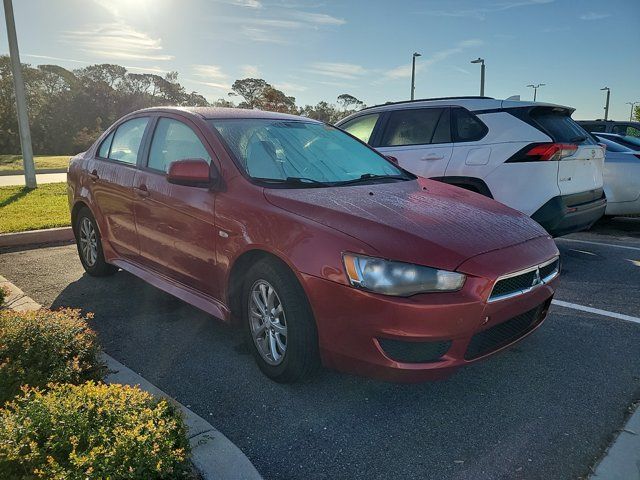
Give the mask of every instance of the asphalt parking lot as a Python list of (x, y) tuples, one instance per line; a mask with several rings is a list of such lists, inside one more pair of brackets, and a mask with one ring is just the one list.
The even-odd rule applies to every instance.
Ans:
[[(624, 421), (630, 406), (640, 398), (640, 323), (554, 305), (546, 323), (527, 339), (505, 353), (462, 370), (447, 381), (398, 386), (325, 370), (307, 384), (277, 385), (262, 375), (243, 345), (239, 332), (122, 271), (107, 279), (85, 276), (73, 245), (0, 253), (0, 272), (41, 304), (54, 307), (71, 306), (94, 312), (93, 324), (106, 351), (208, 420), (239, 446), (267, 479), (302, 478), (572, 479), (586, 476)], [(556, 300), (640, 318), (640, 219), (621, 219), (597, 226), (593, 231), (558, 240), (563, 262), (562, 277)]]

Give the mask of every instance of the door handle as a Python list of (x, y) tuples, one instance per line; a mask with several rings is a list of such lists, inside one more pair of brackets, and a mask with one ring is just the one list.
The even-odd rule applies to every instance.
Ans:
[(93, 170), (92, 172), (88, 174), (88, 177), (94, 182), (96, 182), (99, 178), (99, 174), (98, 176), (97, 170)]
[(421, 160), (426, 161), (436, 160), (440, 160), (444, 158), (444, 155), (434, 154), (429, 154), (421, 158)]
[(147, 185), (140, 185), (140, 187), (133, 187), (134, 192), (139, 196), (139, 197), (144, 198), (148, 197), (150, 193), (149, 192), (146, 186)]

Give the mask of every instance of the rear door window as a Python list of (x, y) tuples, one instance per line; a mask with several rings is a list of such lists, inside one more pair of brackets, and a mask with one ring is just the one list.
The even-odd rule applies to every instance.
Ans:
[(412, 109), (400, 110), (390, 113), (380, 146), (383, 147), (417, 145), (422, 145), (436, 143), (450, 143), (451, 141), (448, 117), (448, 108), (425, 108), (423, 109)]
[(371, 136), (379, 117), (379, 114), (375, 114), (363, 115), (341, 125), (340, 128), (364, 142), (369, 143)]
[(596, 143), (590, 135), (576, 122), (568, 115), (566, 111), (557, 111), (545, 109), (537, 112), (535, 110), (531, 113), (531, 117), (536, 123), (542, 127), (543, 131), (547, 132), (555, 142), (565, 143), (594, 144)]
[(176, 160), (189, 159), (205, 159), (210, 165), (211, 159), (205, 147), (193, 130), (188, 126), (180, 121), (168, 118), (160, 118), (155, 129), (149, 155), (148, 167), (166, 173), (170, 164)]
[(487, 134), (488, 129), (484, 123), (464, 108), (454, 108), (452, 113), (453, 117), (453, 126), (454, 142), (466, 142), (477, 141), (483, 138)]
[(617, 124), (619, 125), (614, 125), (612, 129), (612, 133), (622, 135), (640, 137), (640, 130), (632, 125), (626, 124)]
[(129, 120), (118, 126), (113, 138), (108, 159), (115, 160), (129, 164), (136, 164), (141, 143), (149, 118), (143, 117)]

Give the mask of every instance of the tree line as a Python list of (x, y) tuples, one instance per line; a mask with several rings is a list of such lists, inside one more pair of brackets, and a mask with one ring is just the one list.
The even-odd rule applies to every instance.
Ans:
[[(195, 91), (189, 92), (178, 82), (178, 72), (169, 72), (163, 76), (149, 73), (131, 73), (123, 66), (112, 64), (96, 64), (73, 70), (69, 70), (57, 65), (47, 65), (31, 66), (23, 63), (22, 68), (25, 85), (34, 153), (42, 155), (69, 155), (86, 150), (105, 129), (123, 115), (142, 108), (163, 105), (196, 106), (214, 106), (259, 109), (302, 115), (329, 123), (334, 123), (345, 116), (364, 107), (363, 102), (348, 94), (339, 95), (335, 104), (323, 101), (315, 105), (296, 106), (295, 97), (289, 96), (262, 79), (252, 78), (238, 79), (233, 84), (229, 99), (221, 98), (212, 103)], [(20, 144), (14, 92), (9, 57), (3, 54), (0, 58), (0, 154), (16, 154), (20, 152)], [(237, 104), (230, 99), (239, 99)]]

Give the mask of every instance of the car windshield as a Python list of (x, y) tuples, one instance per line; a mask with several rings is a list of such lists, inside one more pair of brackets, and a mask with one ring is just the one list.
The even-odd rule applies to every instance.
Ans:
[(611, 151), (612, 152), (618, 152), (616, 153), (625, 152), (633, 152), (633, 150), (627, 147), (608, 139), (601, 136), (595, 135), (599, 142), (603, 143), (606, 147), (607, 152)]
[(208, 121), (220, 134), (246, 173), (253, 178), (278, 183), (312, 187), (345, 184), (352, 184), (358, 181), (366, 182), (407, 180), (415, 177), (400, 169), (374, 151), (337, 128), (316, 122), (272, 119), (217, 119)]

